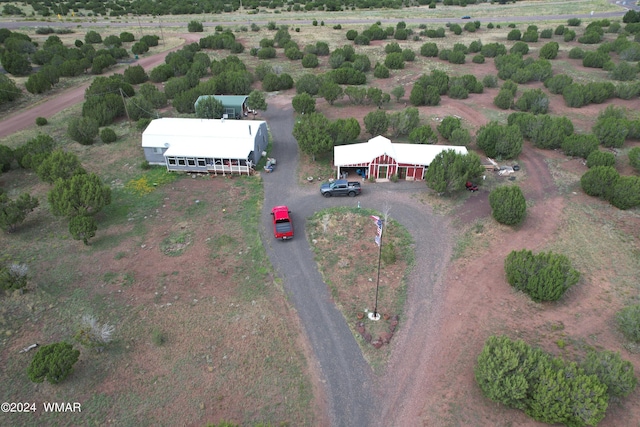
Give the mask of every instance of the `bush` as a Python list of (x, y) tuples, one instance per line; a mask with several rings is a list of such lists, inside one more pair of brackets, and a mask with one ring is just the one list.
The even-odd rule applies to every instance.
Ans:
[(518, 53), (522, 55), (526, 55), (529, 51), (529, 45), (526, 43), (521, 41), (517, 41), (519, 42), (514, 43), (509, 52), (512, 54)]
[(569, 260), (566, 256), (549, 252), (542, 252), (536, 255), (527, 249), (520, 251), (512, 251), (505, 260), (505, 270), (508, 283), (515, 288), (527, 294), (536, 302), (551, 301), (556, 301), (562, 297), (567, 290), (578, 282), (580, 274), (572, 268)]
[(441, 136), (448, 140), (451, 136), (453, 131), (460, 128), (462, 124), (461, 119), (453, 116), (446, 116), (442, 121), (437, 127), (437, 129)]
[(114, 142), (117, 140), (117, 136), (114, 130), (110, 128), (104, 128), (100, 133), (100, 138), (102, 142), (106, 144)]
[(389, 242), (381, 246), (381, 258), (385, 265), (390, 265), (395, 263), (397, 259), (396, 249), (392, 242)]
[(385, 66), (390, 69), (403, 69), (405, 66), (403, 56), (401, 52), (394, 52), (396, 53), (391, 53), (386, 56), (384, 63)]
[(500, 223), (507, 225), (515, 225), (519, 224), (524, 220), (526, 213), (526, 201), (522, 192), (519, 186), (515, 185), (511, 186), (502, 186), (495, 189), (489, 194), (489, 201), (492, 212), (492, 216)]
[(565, 154), (565, 155), (579, 157), (587, 159), (590, 154), (598, 149), (599, 143), (598, 138), (591, 134), (585, 135), (574, 134), (566, 137), (562, 143), (561, 148)]
[(374, 69), (374, 77), (379, 78), (389, 78), (390, 74), (389, 70), (385, 65), (381, 64), (377, 64)]
[(629, 131), (627, 124), (626, 119), (622, 119), (613, 117), (607, 117), (609, 118), (599, 119), (591, 130), (603, 146), (608, 147), (618, 148), (622, 147)]
[(356, 40), (354, 39), (358, 36), (358, 32), (355, 30), (348, 30), (346, 33), (346, 38), (351, 41)]
[(317, 55), (313, 54), (307, 54), (303, 56), (301, 63), (304, 69), (305, 68), (316, 68), (319, 64), (318, 58)]
[(309, 114), (315, 112), (316, 102), (314, 98), (306, 92), (303, 92), (293, 97), (292, 102), (292, 106), (295, 112), (301, 114)]
[(44, 126), (48, 124), (48, 120), (44, 117), (37, 117), (35, 121), (36, 125), (39, 126)]
[(523, 144), (523, 138), (521, 133), (519, 127), (515, 125), (503, 126), (494, 121), (492, 121), (480, 128), (476, 135), (476, 144), (488, 157), (502, 159), (509, 159), (517, 157), (521, 153)]
[(494, 105), (499, 108), (505, 110), (509, 109), (512, 107), (514, 100), (514, 96), (512, 92), (508, 89), (502, 88), (494, 99)]
[(50, 384), (56, 384), (62, 381), (70, 375), (73, 371), (73, 366), (78, 360), (80, 353), (78, 350), (74, 350), (72, 345), (64, 342), (60, 342), (42, 346), (38, 351), (32, 360), (27, 370), (28, 377), (32, 382), (41, 383), (46, 379)]
[(611, 166), (594, 166), (582, 175), (580, 182), (582, 188), (585, 193), (591, 196), (601, 198), (606, 200), (610, 200), (616, 183), (620, 177), (619, 173)]
[(193, 20), (188, 23), (188, 32), (202, 32), (204, 31), (202, 23), (194, 20)]
[(510, 31), (507, 36), (507, 40), (512, 41), (516, 41), (520, 40), (522, 35), (521, 31), (517, 29), (514, 29)]
[[(587, 155), (587, 167), (590, 168), (598, 166), (615, 166), (615, 157), (614, 153), (599, 151), (596, 149)], [(590, 135), (594, 138), (596, 136)]]
[(428, 57), (437, 57), (439, 52), (438, 48), (436, 43), (426, 43), (421, 46), (420, 50), (420, 54), (423, 56)]
[(640, 304), (630, 306), (626, 307), (618, 312), (616, 315), (616, 321), (620, 330), (627, 339), (633, 342), (640, 343)]
[(409, 135), (409, 142), (419, 144), (433, 144), (437, 143), (438, 139), (437, 135), (429, 125), (424, 125), (414, 129)]
[(634, 366), (628, 361), (622, 360), (620, 354), (605, 350), (600, 352), (590, 351), (582, 362), (581, 365), (587, 375), (596, 375), (601, 382), (606, 385), (609, 396), (618, 398), (625, 397), (635, 390), (637, 379), (634, 374)]
[(546, 44), (541, 48), (539, 55), (540, 58), (551, 60), (556, 58), (559, 50), (559, 44), (556, 42), (550, 42)]
[(546, 114), (548, 110), (549, 103), (549, 99), (546, 94), (539, 89), (531, 89), (523, 92), (522, 96), (519, 98), (515, 104), (516, 108), (522, 111), (526, 111), (530, 112), (534, 114)]
[(83, 145), (89, 145), (93, 144), (95, 138), (98, 134), (99, 127), (97, 121), (92, 118), (86, 117), (77, 117), (70, 120), (67, 130), (67, 132), (70, 138)]
[(556, 94), (562, 94), (565, 87), (566, 87), (573, 83), (573, 78), (565, 74), (558, 74), (549, 78), (544, 81), (544, 85), (551, 93)]
[[(498, 80), (496, 76), (491, 74), (489, 75), (485, 75), (483, 78), (482, 83), (484, 87), (489, 88), (493, 88), (497, 87), (498, 83)], [(483, 60), (484, 62), (484, 58), (483, 56)]]
[(640, 205), (640, 177), (632, 176), (620, 176), (620, 178), (616, 181), (609, 200), (611, 204), (619, 209), (626, 210)]
[(629, 161), (630, 165), (637, 171), (640, 172), (640, 147), (634, 147), (629, 151), (628, 156)]
[(124, 76), (124, 81), (132, 85), (140, 84), (146, 82), (149, 78), (143, 67), (139, 65), (134, 65), (136, 66), (131, 66), (126, 69), (123, 74)]
[[(11, 291), (24, 288), (27, 284), (28, 276), (27, 277), (28, 269), (26, 264), (13, 263), (7, 266), (0, 266), (0, 290)], [(7, 230), (10, 228), (4, 227), (3, 223), (3, 230)], [(4, 203), (0, 206), (5, 209)], [(0, 194), (0, 200), (2, 200), (2, 196)]]

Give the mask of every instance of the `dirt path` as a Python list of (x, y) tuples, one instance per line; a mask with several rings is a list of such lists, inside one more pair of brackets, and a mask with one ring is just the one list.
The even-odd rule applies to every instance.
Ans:
[[(29, 127), (33, 125), (36, 117), (42, 117), (49, 118), (63, 110), (79, 103), (83, 102), (85, 91), (90, 84), (89, 82), (62, 92), (54, 97), (50, 97), (36, 105), (34, 105), (25, 110), (21, 110), (4, 118), (0, 122), (0, 138), (2, 138)], [(182, 45), (167, 51), (141, 58), (133, 64), (143, 66), (147, 71), (164, 62), (165, 57), (169, 52), (177, 50), (187, 43), (196, 42), (201, 38), (195, 33), (186, 34), (179, 36), (185, 41)], [(125, 66), (119, 66), (119, 68), (114, 70), (109, 70), (113, 73), (124, 73)]]

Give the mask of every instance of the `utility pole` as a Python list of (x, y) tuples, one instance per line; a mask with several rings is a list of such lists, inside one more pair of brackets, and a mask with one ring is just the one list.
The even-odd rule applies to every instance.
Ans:
[(119, 88), (119, 93), (120, 91), (121, 96), (124, 106), (128, 121), (129, 121), (130, 126), (130, 128), (132, 124), (131, 121), (128, 111), (122, 88)]

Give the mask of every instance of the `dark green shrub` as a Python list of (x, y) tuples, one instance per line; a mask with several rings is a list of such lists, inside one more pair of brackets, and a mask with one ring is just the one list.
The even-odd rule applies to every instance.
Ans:
[(534, 349), (521, 340), (514, 341), (505, 336), (490, 336), (486, 341), (477, 361), (474, 371), (476, 381), (482, 391), (483, 395), (492, 400), (512, 408), (526, 409), (530, 388), (535, 383), (540, 371), (541, 362), (549, 357), (538, 349)]
[[(497, 87), (498, 83), (498, 78), (494, 75), (490, 74), (484, 76), (482, 82), (483, 86), (487, 88), (493, 88)], [(484, 62), (484, 58), (483, 56), (483, 60)]]
[(545, 29), (540, 32), (540, 38), (550, 39), (553, 35), (553, 30), (551, 29)]
[(550, 42), (546, 44), (541, 48), (539, 55), (540, 58), (551, 60), (556, 58), (559, 50), (559, 44), (556, 42)]
[(358, 32), (355, 30), (348, 30), (346, 33), (346, 38), (351, 41), (356, 40), (354, 39), (358, 36)]
[(515, 43), (514, 44), (509, 51), (511, 54), (518, 53), (522, 55), (526, 55), (529, 51), (529, 45), (526, 43), (521, 41), (519, 41)]
[(640, 343), (640, 304), (636, 304), (624, 308), (616, 313), (616, 321), (620, 330), (627, 339), (633, 342)]
[(374, 77), (379, 78), (389, 78), (390, 74), (389, 70), (385, 65), (381, 64), (377, 64), (374, 69)]
[(56, 384), (62, 381), (70, 375), (73, 371), (73, 366), (78, 360), (80, 353), (78, 350), (74, 350), (72, 345), (64, 342), (59, 342), (40, 347), (31, 362), (27, 370), (28, 377), (32, 382), (41, 383), (46, 379), (50, 384)]
[(456, 129), (461, 128), (462, 124), (461, 119), (453, 116), (446, 116), (442, 121), (437, 127), (437, 129), (441, 136), (448, 140), (451, 136), (452, 132)]
[(98, 134), (99, 127), (97, 121), (92, 118), (86, 117), (77, 117), (70, 120), (67, 130), (67, 133), (71, 139), (83, 145), (89, 145), (93, 144), (95, 138)]
[(637, 171), (640, 172), (640, 147), (634, 147), (629, 151), (628, 156), (630, 165)]
[[(599, 151), (596, 149), (587, 155), (587, 167), (590, 168), (598, 166), (615, 166), (615, 157), (614, 153)], [(595, 138), (595, 136), (591, 135), (590, 136)]]
[(521, 153), (523, 145), (523, 138), (518, 126), (514, 125), (505, 126), (498, 124), (498, 122), (492, 121), (480, 128), (476, 135), (476, 144), (488, 157), (500, 159), (509, 159), (517, 157)]
[(611, 166), (594, 166), (582, 175), (580, 182), (582, 188), (585, 193), (591, 196), (601, 198), (606, 200), (610, 200), (616, 183), (620, 177), (619, 173)]
[(424, 125), (414, 129), (409, 135), (409, 142), (419, 144), (433, 144), (437, 143), (438, 139), (437, 135), (429, 125)]
[(578, 282), (580, 276), (579, 272), (572, 268), (569, 260), (566, 256), (549, 252), (541, 252), (535, 255), (529, 249), (519, 251), (512, 251), (505, 260), (505, 270), (508, 283), (515, 288), (527, 294), (536, 302), (551, 301), (556, 301), (562, 297), (567, 290)]
[(48, 124), (48, 120), (44, 117), (37, 117), (35, 122), (37, 126), (44, 126)]
[(302, 59), (301, 63), (304, 69), (305, 68), (316, 68), (319, 64), (318, 58), (317, 55), (313, 54), (306, 54)]
[(629, 131), (626, 119), (623, 119), (612, 117), (602, 119), (598, 120), (592, 129), (593, 134), (597, 137), (601, 144), (606, 147), (618, 148), (622, 147)]
[(587, 95), (587, 90), (582, 84), (572, 83), (564, 88), (562, 92), (563, 97), (567, 106), (571, 107), (576, 108), (582, 107), (588, 103), (585, 99)]
[(204, 31), (202, 22), (197, 21), (193, 20), (188, 23), (188, 32), (202, 32)]
[(387, 68), (392, 69), (403, 69), (405, 65), (402, 53), (398, 52), (394, 52), (387, 55), (385, 59), (384, 64)]
[(526, 201), (522, 192), (519, 186), (515, 185), (511, 186), (502, 186), (495, 189), (489, 194), (489, 201), (492, 211), (492, 215), (499, 223), (507, 225), (516, 225), (521, 223), (524, 219), (526, 215)]
[(522, 111), (527, 111), (536, 114), (547, 114), (549, 103), (549, 99), (547, 95), (539, 89), (531, 89), (523, 92), (520, 98), (515, 103), (516, 108)]
[(392, 242), (389, 242), (381, 246), (381, 258), (385, 265), (391, 265), (395, 263), (397, 259), (396, 249)]
[(507, 40), (512, 41), (517, 41), (521, 39), (522, 35), (521, 31), (517, 29), (514, 29), (510, 31), (507, 36)]
[(578, 18), (572, 18), (568, 19), (568, 25), (571, 26), (580, 26), (581, 24), (581, 20)]
[(136, 123), (136, 128), (139, 132), (143, 132), (150, 123), (153, 120), (150, 118), (140, 118)]
[(625, 397), (635, 390), (637, 382), (634, 372), (634, 366), (628, 361), (624, 361), (621, 357), (619, 353), (605, 350), (600, 352), (590, 351), (580, 365), (584, 370), (587, 375), (596, 375), (601, 382), (606, 385), (609, 396), (619, 398)]
[[(5, 266), (0, 265), (0, 290), (11, 291), (24, 288), (27, 284), (28, 278), (28, 268), (26, 264), (12, 263)], [(4, 193), (0, 197), (0, 207), (7, 208), (7, 201), (8, 199)], [(2, 218), (2, 229), (6, 231), (11, 231), (12, 227), (6, 227), (5, 218)], [(26, 211), (20, 221), (21, 223), (26, 215)], [(15, 211), (15, 205), (10, 208)], [(33, 210), (32, 207), (29, 211)]]
[(620, 176), (620, 178), (616, 181), (609, 200), (611, 204), (619, 209), (626, 210), (640, 205), (640, 177), (634, 176)]
[(591, 134), (574, 134), (566, 137), (562, 143), (561, 148), (565, 154), (565, 155), (579, 157), (586, 159), (590, 154), (598, 149), (599, 143), (598, 138)]
[(100, 131), (100, 138), (103, 143), (108, 144), (116, 141), (117, 140), (117, 136), (114, 130), (110, 128), (105, 128)]
[(527, 42), (537, 42), (538, 40), (538, 35), (537, 31), (526, 31), (522, 36), (522, 41)]
[(576, 48), (573, 48), (569, 51), (568, 56), (571, 59), (583, 59), (585, 55), (585, 51), (578, 47), (574, 47)]
[(573, 83), (573, 79), (569, 76), (565, 74), (558, 74), (549, 78), (544, 81), (544, 85), (551, 93), (556, 94), (562, 94), (565, 87)]
[(437, 57), (439, 52), (439, 50), (436, 43), (426, 43), (421, 46), (420, 50), (420, 54), (423, 56), (428, 57)]

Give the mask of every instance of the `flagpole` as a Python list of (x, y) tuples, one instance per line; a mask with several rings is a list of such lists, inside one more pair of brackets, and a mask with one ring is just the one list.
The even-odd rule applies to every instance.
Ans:
[(382, 241), (384, 225), (384, 221), (382, 221), (382, 225), (380, 235), (379, 255), (378, 258), (378, 267), (376, 287), (375, 300), (374, 309), (373, 314), (374, 320), (378, 320), (380, 317), (378, 312), (377, 311), (378, 295), (379, 283), (380, 279), (381, 257)]

